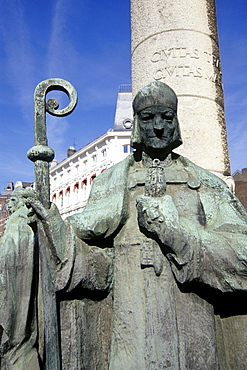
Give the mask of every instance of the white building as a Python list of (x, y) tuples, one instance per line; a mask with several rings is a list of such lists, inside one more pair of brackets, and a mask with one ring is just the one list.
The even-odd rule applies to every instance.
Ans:
[(132, 113), (132, 94), (130, 85), (121, 85), (119, 89), (116, 110), (114, 125), (114, 129), (110, 129), (104, 134), (76, 152), (72, 146), (68, 151), (68, 157), (60, 163), (53, 161), (50, 168), (51, 197), (51, 201), (56, 204), (63, 218), (83, 210), (89, 195), (92, 183), (95, 177), (108, 168), (124, 159), (132, 150), (129, 144), (132, 127), (133, 114)]

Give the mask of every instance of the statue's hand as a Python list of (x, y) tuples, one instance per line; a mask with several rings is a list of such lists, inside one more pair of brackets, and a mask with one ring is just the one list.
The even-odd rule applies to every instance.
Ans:
[[(26, 203), (26, 205), (29, 210), (28, 215), (29, 219), (29, 223), (31, 223), (38, 220), (37, 219), (37, 218), (44, 221), (48, 220), (50, 217), (50, 210), (47, 210), (38, 199), (31, 198), (27, 198)], [(37, 217), (36, 219), (35, 214)]]
[(173, 201), (171, 196), (165, 195), (164, 197), (156, 198), (145, 196), (138, 196), (136, 200), (136, 204), (138, 212), (138, 220), (141, 231), (142, 230), (152, 234), (163, 244), (174, 250), (174, 239), (180, 232), (179, 216), (175, 205)]
[(54, 223), (54, 220), (58, 218), (61, 219), (59, 212), (55, 204), (51, 203), (50, 209), (46, 209), (40, 201), (36, 198), (27, 198), (26, 203), (27, 208), (29, 209), (28, 216), (28, 223), (34, 230), (36, 227), (37, 221), (39, 220), (48, 227)]
[(159, 204), (158, 201), (157, 202), (155, 198), (153, 198), (146, 196), (138, 196), (136, 202), (137, 202), (138, 218), (143, 223), (144, 220), (144, 223), (142, 226), (144, 226), (144, 224), (149, 228), (149, 226), (152, 222), (157, 221), (161, 223), (164, 221), (164, 217), (160, 210)]
[(29, 220), (28, 222), (35, 232), (36, 228), (36, 224), (40, 222), (42, 223), (45, 232), (51, 245), (53, 245), (57, 252), (57, 254), (61, 256), (63, 253), (64, 248), (66, 244), (66, 225), (62, 219), (57, 207), (54, 203), (51, 203), (50, 209), (46, 209), (38, 199), (28, 198), (25, 205), (29, 208), (29, 215), (28, 213)]

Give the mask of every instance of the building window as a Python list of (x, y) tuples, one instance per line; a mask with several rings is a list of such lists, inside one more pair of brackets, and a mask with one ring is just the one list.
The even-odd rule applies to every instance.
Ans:
[(63, 191), (60, 191), (59, 194), (60, 207), (63, 207)]
[(78, 191), (79, 187), (79, 183), (77, 182), (78, 183), (74, 184), (74, 191)]
[(103, 159), (104, 158), (107, 156), (106, 149), (103, 149), (102, 152)]
[(91, 185), (96, 176), (96, 174), (95, 174), (91, 176), (90, 181), (90, 183)]
[(86, 160), (84, 160), (83, 163), (84, 167), (88, 167), (87, 166), (88, 161)]
[(93, 158), (93, 163), (96, 163), (97, 161), (97, 155), (93, 155), (92, 160)]
[(87, 191), (87, 179), (85, 178), (82, 182), (82, 197), (84, 201), (86, 199)]
[(52, 196), (52, 202), (56, 203), (56, 194), (55, 192)]
[(75, 185), (74, 183), (74, 188), (75, 198), (75, 202), (78, 202), (78, 197), (79, 187), (79, 183), (78, 181)]
[(126, 153), (131, 153), (135, 150), (129, 145), (124, 145), (123, 148), (123, 152)]
[(133, 122), (130, 118), (128, 118), (124, 120), (123, 123), (124, 128), (130, 130), (132, 128)]
[(82, 185), (82, 189), (83, 188), (87, 186), (87, 179), (85, 178), (82, 182), (81, 187)]
[(66, 194), (67, 202), (66, 201), (68, 207), (70, 204), (69, 205), (70, 201), (70, 187), (67, 187), (65, 194)]

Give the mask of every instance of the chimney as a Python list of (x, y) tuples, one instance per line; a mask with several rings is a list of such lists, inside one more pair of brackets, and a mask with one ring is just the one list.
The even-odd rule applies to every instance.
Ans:
[(69, 157), (75, 153), (76, 151), (76, 149), (72, 146), (71, 145), (67, 151), (67, 157)]

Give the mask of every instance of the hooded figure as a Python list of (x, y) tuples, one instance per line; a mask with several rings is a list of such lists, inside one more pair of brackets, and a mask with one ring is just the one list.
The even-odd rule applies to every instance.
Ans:
[(133, 102), (134, 125), (131, 137), (131, 146), (136, 149), (141, 148), (144, 138), (141, 138), (140, 131), (138, 116), (141, 111), (147, 108), (158, 106), (164, 106), (170, 109), (175, 113), (173, 119), (174, 124), (175, 128), (173, 134), (170, 146), (170, 150), (174, 149), (183, 143), (182, 141), (179, 124), (177, 117), (177, 97), (173, 90), (167, 85), (159, 81), (155, 81), (142, 89), (138, 92)]
[[(246, 367), (246, 310), (239, 302), (246, 297), (247, 281), (247, 216), (239, 201), (233, 196), (223, 181), (185, 158), (171, 151), (182, 143), (177, 117), (177, 98), (172, 89), (160, 82), (154, 82), (139, 91), (133, 102), (134, 114), (134, 126), (131, 143), (136, 150), (123, 161), (105, 171), (94, 180), (89, 200), (84, 211), (67, 219), (64, 224), (55, 214), (54, 207), (50, 210), (50, 216), (43, 217), (38, 207), (32, 206), (50, 229), (55, 244), (66, 245), (66, 249), (60, 257), (63, 262), (57, 274), (56, 289), (64, 294), (61, 299), (64, 310), (63, 317), (71, 317), (74, 325), (66, 325), (65, 321), (61, 323), (62, 336), (67, 338), (62, 347), (66, 364), (65, 368), (72, 368), (72, 360), (77, 359), (77, 368), (118, 370), (129, 369), (241, 369)], [(63, 225), (57, 234), (52, 226), (55, 219)], [(66, 347), (75, 336), (76, 340), (67, 352)]]
[[(35, 198), (34, 192), (30, 190), (18, 187), (12, 193), (8, 205), (11, 214), (7, 222), (3, 236), (0, 241), (0, 345), (0, 368), (3, 370), (39, 369), (38, 340), (38, 290), (37, 254), (35, 248), (35, 238), (31, 227), (27, 224), (28, 218), (28, 210), (25, 205), (26, 198)], [(39, 346), (43, 345), (40, 341)], [(42, 332), (42, 324), (40, 328)]]

